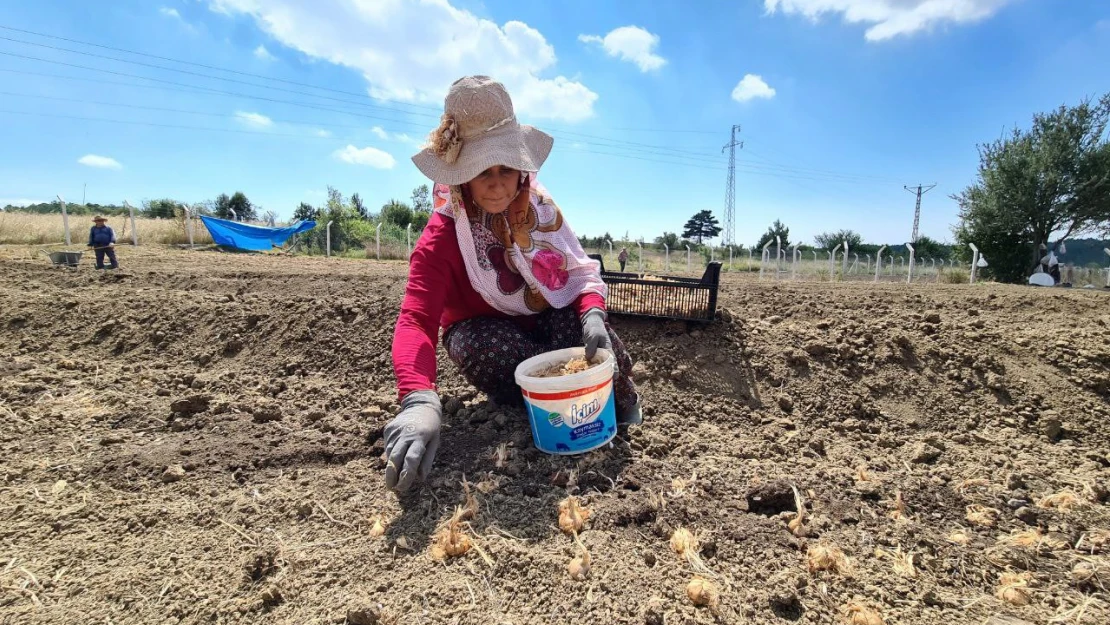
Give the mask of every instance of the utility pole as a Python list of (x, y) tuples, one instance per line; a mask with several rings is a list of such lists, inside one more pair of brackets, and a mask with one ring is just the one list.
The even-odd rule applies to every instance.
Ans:
[(725, 222), (724, 234), (722, 238), (722, 243), (727, 246), (735, 245), (735, 153), (737, 145), (743, 149), (743, 142), (738, 142), (736, 136), (741, 128), (738, 124), (731, 127), (731, 141), (722, 148), (722, 152), (729, 149), (729, 161), (726, 191)]
[(919, 184), (916, 188), (907, 186), (903, 187), (908, 191), (912, 193), (916, 193), (916, 201), (915, 214), (910, 244), (917, 244), (919, 233), (919, 223), (920, 219), (922, 195), (935, 188), (938, 185), (935, 183), (931, 185), (925, 186)]

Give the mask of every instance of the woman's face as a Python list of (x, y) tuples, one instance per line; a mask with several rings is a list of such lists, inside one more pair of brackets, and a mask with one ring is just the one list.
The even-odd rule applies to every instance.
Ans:
[(507, 210), (512, 201), (518, 193), (520, 184), (520, 171), (502, 166), (494, 166), (484, 171), (467, 184), (472, 199), (485, 211), (492, 214), (500, 214)]

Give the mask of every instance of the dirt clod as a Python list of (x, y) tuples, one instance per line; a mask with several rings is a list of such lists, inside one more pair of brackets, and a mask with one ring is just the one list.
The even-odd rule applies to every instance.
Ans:
[(186, 476), (186, 471), (183, 466), (178, 464), (179, 465), (171, 465), (166, 468), (161, 475), (162, 482), (167, 483), (178, 482)]
[(202, 394), (198, 394), (175, 400), (171, 403), (170, 408), (171, 412), (178, 413), (185, 415), (191, 415), (205, 412), (210, 408), (211, 396)]

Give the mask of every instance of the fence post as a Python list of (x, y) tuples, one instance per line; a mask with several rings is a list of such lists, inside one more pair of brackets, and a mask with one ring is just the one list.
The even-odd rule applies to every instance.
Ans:
[(797, 248), (800, 243), (796, 242), (793, 247), (792, 252), (792, 281), (795, 281), (797, 276), (797, 267), (799, 252)]
[(775, 275), (775, 279), (778, 280), (781, 267), (781, 259), (782, 255), (781, 238), (778, 234), (775, 238), (776, 252)]
[(182, 206), (185, 213), (186, 222), (186, 229), (190, 247), (191, 248), (195, 247), (194, 242), (194, 232), (193, 227), (195, 218), (191, 208)]
[(639, 252), (638, 265), (638, 273), (643, 274), (643, 257), (642, 259), (643, 251), (642, 242), (638, 241), (637, 244)]
[(975, 244), (971, 243), (968, 245), (973, 250), (973, 254), (970, 273), (969, 284), (974, 284), (976, 280), (978, 262), (980, 254), (979, 250)]
[[(1106, 288), (1110, 288), (1110, 266), (1108, 266), (1107, 271)], [(1110, 256), (1110, 248), (1104, 248), (1104, 252), (1109, 256)]]
[(814, 259), (815, 264), (818, 260), (818, 255), (816, 250), (812, 250), (812, 252)]
[(124, 205), (129, 211), (131, 230), (132, 246), (138, 246), (138, 237), (136, 228), (135, 211), (134, 207), (129, 204), (128, 202), (124, 201)]
[(411, 235), (411, 221), (406, 228), (406, 238), (407, 252), (406, 256), (411, 257), (412, 250)]
[(913, 273), (915, 266), (915, 249), (911, 243), (906, 243), (906, 247), (908, 248), (909, 252), (909, 259), (907, 280), (907, 284), (912, 283)]
[[(882, 261), (882, 254), (886, 247), (884, 244), (879, 250), (876, 257), (876, 265), (874, 282), (878, 282), (880, 277)], [(868, 255), (868, 263), (870, 259)]]
[(866, 273), (870, 273), (870, 256), (871, 255), (867, 254), (865, 255), (866, 259), (866, 266), (865, 271)]
[(663, 244), (665, 251), (665, 270), (668, 271), (670, 270), (669, 261), (669, 246), (665, 243)]
[(613, 250), (612, 241), (610, 240), (605, 241), (607, 242), (609, 249), (609, 255), (612, 256), (613, 254)]
[(238, 217), (236, 212), (234, 209), (228, 208), (228, 209), (232, 216), (233, 221), (238, 221)]
[(690, 249), (689, 245), (685, 245), (685, 248), (687, 252), (687, 267), (686, 269), (689, 274), (691, 267)]
[(854, 273), (858, 273), (858, 262), (859, 254), (857, 253), (853, 253), (854, 259), (853, 264), (851, 268), (851, 272)]
[(731, 272), (733, 268), (733, 245), (729, 245), (729, 271)]
[(840, 249), (844, 243), (840, 243), (829, 252), (830, 256), (829, 262), (830, 274), (830, 281), (835, 281), (835, 262), (836, 254)]
[(385, 222), (379, 221), (379, 223), (376, 227), (376, 260), (380, 261), (380, 234), (382, 226)]
[(762, 249), (761, 256), (761, 263), (759, 275), (759, 279), (762, 280), (764, 271), (764, 267), (768, 258), (769, 254), (769, 248), (772, 242), (769, 239)]
[(60, 203), (64, 232), (64, 241), (67, 246), (71, 246), (71, 236), (69, 227), (68, 216), (66, 207), (66, 203), (63, 197), (59, 194), (57, 197)]
[(848, 263), (848, 255), (850, 250), (848, 241), (843, 241), (843, 252), (844, 250), (842, 261), (842, 280), (846, 277), (847, 273)]
[(326, 226), (326, 256), (330, 258), (331, 252), (331, 227), (334, 221), (329, 221)]
[(889, 277), (894, 275), (894, 269), (895, 257), (893, 254), (889, 257), (888, 269), (889, 269), (888, 273)]
[(751, 272), (752, 268), (752, 260), (754, 248), (749, 248), (748, 261), (748, 271)]

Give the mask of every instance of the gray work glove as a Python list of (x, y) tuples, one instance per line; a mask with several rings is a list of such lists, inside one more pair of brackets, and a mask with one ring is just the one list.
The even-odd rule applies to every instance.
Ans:
[(605, 325), (606, 315), (604, 311), (598, 308), (591, 308), (582, 316), (583, 334), (583, 339), (585, 347), (585, 355), (587, 360), (592, 360), (596, 354), (598, 348), (606, 349), (611, 351), (612, 347), (608, 331)]
[(384, 428), (386, 464), (385, 486), (403, 493), (413, 484), (418, 474), (421, 479), (427, 478), (433, 464), (440, 440), (442, 408), (438, 395), (432, 389), (410, 392), (401, 402), (401, 412)]

